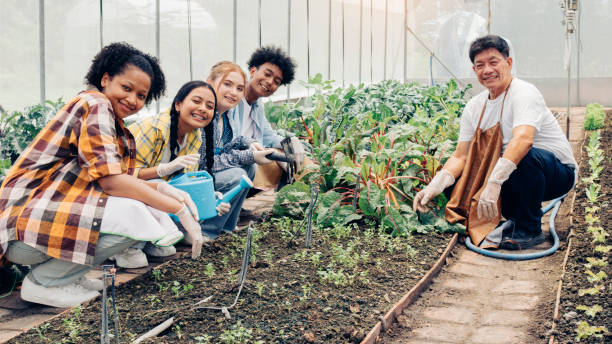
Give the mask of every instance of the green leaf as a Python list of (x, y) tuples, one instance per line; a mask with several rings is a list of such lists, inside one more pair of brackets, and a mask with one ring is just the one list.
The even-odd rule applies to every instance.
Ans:
[(285, 216), (296, 217), (303, 216), (307, 207), (310, 203), (310, 187), (302, 182), (294, 182), (296, 183), (283, 187), (276, 195), (276, 196), (273, 208), (273, 214), (277, 216)]

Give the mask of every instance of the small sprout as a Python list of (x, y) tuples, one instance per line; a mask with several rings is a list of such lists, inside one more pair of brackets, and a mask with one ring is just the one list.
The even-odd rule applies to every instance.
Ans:
[(590, 295), (594, 295), (599, 294), (600, 289), (601, 290), (604, 290), (604, 285), (598, 285), (596, 286), (591, 288), (585, 289), (580, 289), (578, 290), (578, 294), (579, 296)]
[(600, 271), (596, 274), (591, 271), (592, 270), (588, 270), (585, 272), (588, 276), (587, 279), (590, 283), (594, 283), (599, 282), (606, 278), (608, 276), (607, 275), (604, 271)]
[(319, 266), (320, 262), (320, 257), (321, 259), (322, 253), (318, 251), (317, 252), (312, 254), (310, 258), (310, 259), (312, 263), (315, 267)]
[(212, 342), (213, 336), (207, 334), (203, 334), (205, 335), (195, 337), (194, 339), (196, 340), (196, 344), (209, 344)]
[(612, 245), (598, 245), (595, 247), (595, 251), (598, 252), (605, 254), (612, 250)]
[(597, 313), (602, 311), (604, 309), (599, 305), (595, 305), (591, 307), (589, 307), (585, 305), (579, 305), (576, 310), (580, 310), (585, 312), (585, 314), (593, 318), (594, 317), (595, 317)]
[(586, 339), (592, 336), (598, 338), (602, 338), (603, 334), (607, 334), (609, 332), (605, 326), (591, 326), (585, 321), (578, 322), (578, 327), (574, 330), (577, 334), (576, 340), (579, 341), (582, 339)]
[(265, 286), (263, 282), (259, 282), (256, 284), (257, 294), (260, 296), (258, 297), (262, 297), (263, 291)]
[(589, 262), (588, 263), (583, 265), (588, 269), (590, 269), (594, 267), (604, 267), (608, 266), (608, 262), (603, 258), (599, 259), (592, 257), (588, 257), (585, 259)]
[(152, 307), (156, 307), (154, 306), (158, 303), (161, 303), (161, 300), (155, 295), (151, 295), (147, 297), (147, 299), (149, 302), (151, 306)]
[(208, 263), (205, 268), (204, 274), (210, 278), (214, 276), (215, 275), (214, 270), (214, 265), (212, 263)]
[(152, 277), (154, 281), (160, 281), (162, 279), (163, 275), (160, 269), (153, 269), (152, 272)]

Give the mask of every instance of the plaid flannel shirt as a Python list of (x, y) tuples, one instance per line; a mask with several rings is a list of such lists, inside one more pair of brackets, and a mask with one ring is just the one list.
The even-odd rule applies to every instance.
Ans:
[(92, 265), (104, 211), (108, 195), (104, 193), (96, 180), (108, 175), (133, 174), (135, 165), (135, 143), (132, 135), (124, 126), (122, 120), (115, 117), (110, 101), (101, 93), (94, 91), (83, 91), (65, 105), (41, 131), (13, 165), (0, 188), (0, 257), (6, 253), (9, 241), (18, 240), (39, 250), (51, 257), (80, 264)]
[[(128, 127), (130, 131), (134, 136), (136, 144), (136, 176), (141, 168), (148, 168), (158, 166), (162, 161), (163, 153), (170, 141), (170, 127), (171, 121), (169, 113), (165, 112), (155, 116), (149, 117), (132, 124)], [(193, 154), (198, 152), (202, 142), (199, 128), (191, 131), (187, 134), (185, 147), (178, 152), (178, 156)], [(183, 169), (187, 172), (195, 171), (198, 166), (194, 165)], [(168, 180), (171, 176), (167, 176), (162, 178)]]

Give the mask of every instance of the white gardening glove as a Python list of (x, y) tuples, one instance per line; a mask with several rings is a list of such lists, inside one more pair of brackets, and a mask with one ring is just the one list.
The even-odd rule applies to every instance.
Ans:
[(299, 172), (301, 169), (305, 156), (305, 152), (303, 144), (301, 143), (297, 137), (291, 137), (291, 142), (294, 154), (294, 158), (296, 163), (296, 171), (294, 172)]
[(157, 173), (159, 177), (167, 176), (186, 167), (193, 165), (197, 165), (199, 162), (200, 155), (196, 153), (197, 154), (191, 154), (177, 157), (172, 161), (168, 163), (161, 163), (157, 168)]
[(195, 220), (197, 221), (199, 220), (199, 216), (197, 208), (195, 204), (188, 193), (184, 191), (174, 187), (166, 182), (159, 182), (157, 186), (157, 191), (163, 194), (173, 198), (178, 201), (185, 204), (189, 209)]
[[(218, 205), (217, 206), (216, 208), (218, 216), (222, 216), (230, 211), (231, 207), (230, 203), (227, 203), (223, 202)], [(217, 200), (222, 199), (223, 195), (221, 192), (216, 191), (215, 194), (215, 196)]]
[(478, 218), (485, 217), (490, 220), (496, 217), (498, 214), (496, 203), (499, 198), (501, 190), (501, 186), (509, 177), (511, 173), (518, 167), (511, 161), (502, 157), (501, 156), (496, 164), (482, 193), (481, 193), (477, 207), (477, 214)]
[(253, 156), (256, 164), (263, 165), (268, 164), (273, 162), (273, 161), (267, 158), (266, 155), (273, 153), (273, 150), (268, 148), (263, 150), (257, 151), (253, 151)]
[(194, 219), (190, 212), (184, 204), (183, 207), (175, 214), (191, 239), (192, 243), (192, 259), (196, 259), (200, 256), (203, 242), (203, 237), (199, 223)]
[(429, 210), (425, 206), (430, 200), (444, 191), (444, 189), (452, 185), (455, 181), (454, 177), (447, 169), (443, 169), (439, 171), (425, 188), (416, 194), (413, 203), (413, 211), (427, 212)]

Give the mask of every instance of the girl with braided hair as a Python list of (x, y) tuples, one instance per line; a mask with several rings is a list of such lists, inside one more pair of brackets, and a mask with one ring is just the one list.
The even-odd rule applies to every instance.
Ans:
[[(211, 123), (214, 117), (217, 104), (215, 90), (211, 85), (203, 81), (196, 80), (185, 83), (176, 94), (169, 110), (158, 115), (149, 117), (132, 124), (128, 128), (134, 136), (136, 143), (136, 175), (141, 179), (149, 180), (161, 178), (167, 180), (182, 171), (191, 172), (198, 168), (199, 156), (198, 151), (202, 145), (205, 150), (214, 151), (212, 138), (214, 127)], [(148, 262), (145, 253), (151, 256), (162, 257), (173, 255), (177, 252), (173, 246), (156, 246), (150, 243), (140, 243), (113, 257), (121, 267), (134, 268), (146, 266)], [(212, 174), (213, 158), (211, 154), (204, 164), (207, 171)], [(217, 207), (218, 214), (222, 215), (229, 210), (229, 204), (223, 203)], [(201, 133), (201, 128), (211, 139), (202, 144)]]

